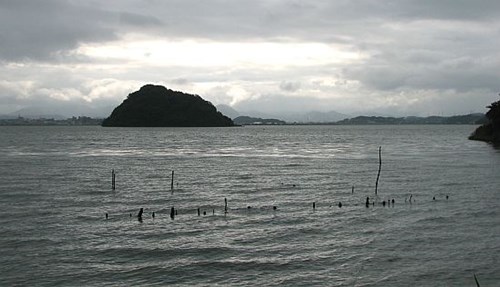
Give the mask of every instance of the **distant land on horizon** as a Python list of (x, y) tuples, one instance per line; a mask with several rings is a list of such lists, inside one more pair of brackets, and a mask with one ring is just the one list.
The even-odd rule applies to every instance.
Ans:
[[(417, 117), (412, 116), (408, 117), (391, 117), (369, 116), (360, 116), (333, 122), (321, 122), (299, 123), (295, 122), (291, 123), (283, 121), (279, 119), (267, 119), (244, 116), (237, 117), (233, 122), (237, 125), (440, 125), (451, 125), (455, 124), (472, 125), (480, 125), (486, 123), (487, 120), (484, 114), (474, 113), (474, 114), (451, 116), (441, 116)], [(101, 125), (103, 118), (81, 117), (75, 117), (63, 119), (45, 118), (32, 118), (16, 117), (0, 118), (0, 126), (33, 126), (56, 125), (66, 125), (70, 126), (87, 125)]]
[(369, 116), (360, 116), (348, 119), (345, 119), (337, 122), (334, 124), (343, 125), (409, 125), (413, 125), (452, 124), (466, 124), (477, 125), (482, 124), (486, 122), (486, 118), (484, 114), (474, 113), (474, 114), (450, 116), (448, 117), (440, 116), (418, 117), (414, 116), (404, 117), (391, 117)]
[(288, 123), (309, 123), (313, 122), (318, 123), (329, 123), (334, 122), (351, 117), (351, 116), (331, 110), (332, 111), (318, 111), (312, 110), (300, 112), (296, 111), (277, 111), (272, 113), (268, 113), (259, 111), (239, 111), (232, 107), (224, 104), (221, 104), (216, 106), (219, 111), (230, 118), (234, 119), (240, 116), (246, 116), (255, 118), (272, 119), (278, 119), (284, 121)]
[[(113, 108), (107, 107), (93, 108), (85, 104), (76, 109), (82, 121), (77, 121), (74, 116), (63, 116), (70, 111), (58, 105), (50, 107), (26, 107), (6, 115), (0, 115), (0, 125), (75, 125), (75, 123), (83, 123), (87, 125), (93, 125), (102, 122), (102, 126), (224, 126), (233, 125), (232, 119), (238, 125), (326, 125), (330, 124), (343, 125), (390, 125), (413, 124), (484, 124), (487, 120), (484, 113), (473, 113), (465, 115), (420, 117), (416, 116), (404, 116), (396, 117), (369, 113), (365, 115), (356, 116), (343, 114), (335, 111), (315, 111), (293, 112), (277, 111), (275, 115), (257, 111), (247, 111), (241, 112), (230, 106), (223, 104), (215, 106), (199, 96), (171, 90), (162, 86), (152, 85), (145, 85), (135, 92), (129, 94), (127, 98), (111, 112), (107, 112), (109, 117), (99, 115)], [(85, 114), (86, 110), (90, 114)]]
[(246, 116), (240, 116), (233, 119), (233, 120), (236, 125), (283, 125), (287, 124), (286, 122), (278, 119), (270, 119), (258, 118)]
[[(323, 111), (285, 112), (267, 113), (256, 111), (239, 111), (228, 105), (221, 104), (216, 106), (217, 110), (229, 118), (234, 119), (240, 116), (246, 116), (254, 118), (271, 119), (275, 119), (284, 121), (288, 124), (294, 123), (297, 124), (328, 124), (340, 122), (344, 120), (362, 117), (372, 117), (393, 118), (397, 119), (406, 118), (434, 118), (432, 117), (445, 118), (463, 115), (437, 116), (396, 116), (383, 114), (379, 114), (372, 112), (364, 114), (344, 114), (333, 111)], [(76, 110), (54, 107), (50, 108), (44, 107), (37, 107), (33, 106), (23, 108), (8, 114), (0, 114), (0, 120), (15, 120), (20, 117), (31, 120), (46, 119), (63, 120), (70, 119), (75, 116), (78, 117), (90, 117), (96, 119), (105, 119), (112, 111), (114, 106), (95, 108), (91, 108), (84, 106)], [(372, 124), (373, 121), (378, 122), (385, 120), (372, 120), (366, 124)], [(343, 122), (343, 124), (354, 124), (351, 122)], [(477, 115), (482, 113), (472, 113), (470, 114)], [(408, 121), (399, 121), (403, 123)], [(430, 121), (432, 124), (436, 121)], [(400, 122), (394, 121), (398, 124)]]

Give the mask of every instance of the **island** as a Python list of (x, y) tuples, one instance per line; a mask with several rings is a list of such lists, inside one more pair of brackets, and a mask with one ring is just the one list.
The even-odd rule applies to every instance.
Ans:
[(500, 100), (495, 102), (494, 102), (488, 106), (489, 110), (486, 114), (487, 122), (480, 126), (470, 135), (469, 139), (490, 142), (497, 144), (500, 144)]
[(132, 93), (118, 106), (113, 111), (110, 116), (103, 121), (101, 126), (108, 127), (225, 127), (234, 125), (233, 121), (219, 112), (210, 102), (203, 99), (199, 96), (171, 90), (163, 86), (149, 84), (142, 87), (137, 91)]

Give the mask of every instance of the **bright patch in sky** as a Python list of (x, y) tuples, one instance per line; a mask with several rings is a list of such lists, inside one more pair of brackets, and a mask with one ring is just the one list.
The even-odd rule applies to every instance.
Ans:
[(199, 67), (222, 66), (233, 66), (237, 65), (248, 66), (273, 66), (277, 68), (281, 66), (308, 66), (335, 63), (343, 63), (355, 61), (364, 57), (357, 51), (347, 51), (337, 46), (320, 43), (295, 43), (257, 42), (253, 43), (217, 42), (200, 42), (191, 40), (179, 42), (157, 41), (146, 41), (124, 42), (95, 45), (88, 45), (80, 47), (79, 52), (92, 58), (121, 60), (131, 63), (143, 63), (148, 65), (171, 66), (194, 66)]

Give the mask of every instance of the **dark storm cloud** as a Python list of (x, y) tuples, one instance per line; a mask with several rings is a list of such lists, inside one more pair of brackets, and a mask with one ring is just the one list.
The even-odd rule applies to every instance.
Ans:
[(114, 31), (105, 25), (97, 24), (110, 17), (100, 10), (83, 7), (77, 7), (63, 1), (22, 1), (0, 1), (0, 35), (2, 42), (0, 49), (0, 57), (7, 60), (21, 60), (29, 59), (44, 60), (49, 58), (58, 52), (76, 48), (78, 43), (84, 41), (95, 41), (115, 38)]
[(82, 43), (103, 42), (119, 39), (121, 28), (133, 29), (160, 25), (160, 21), (154, 17), (142, 15), (133, 12), (112, 11), (100, 6), (100, 2), (51, 0), (43, 1), (33, 1), (21, 0), (11, 1), (0, 1), (0, 59), (11, 61), (39, 60), (43, 61), (56, 60), (76, 48)]

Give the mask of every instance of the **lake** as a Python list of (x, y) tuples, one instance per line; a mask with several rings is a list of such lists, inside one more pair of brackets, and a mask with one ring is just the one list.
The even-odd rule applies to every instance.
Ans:
[[(500, 279), (500, 151), (489, 144), (466, 139), (476, 127), (467, 125), (430, 126), (256, 126), (225, 128), (113, 128), (91, 127), (0, 127), (0, 286), (163, 286), (168, 285), (215, 286), (475, 286), (474, 273), (482, 286), (496, 286)], [(382, 163), (377, 196), (375, 190), (379, 161), (379, 146), (381, 150)], [(112, 169), (116, 175), (116, 189), (111, 188)], [(176, 219), (169, 218), (172, 206), (177, 211)], [(139, 208), (145, 208), (141, 221), (137, 217)], [(393, 200), (394, 204), (383, 206), (381, 202)], [(173, 191), (171, 187), (172, 171), (175, 171)], [(369, 207), (364, 206), (368, 196), (370, 201)]]

